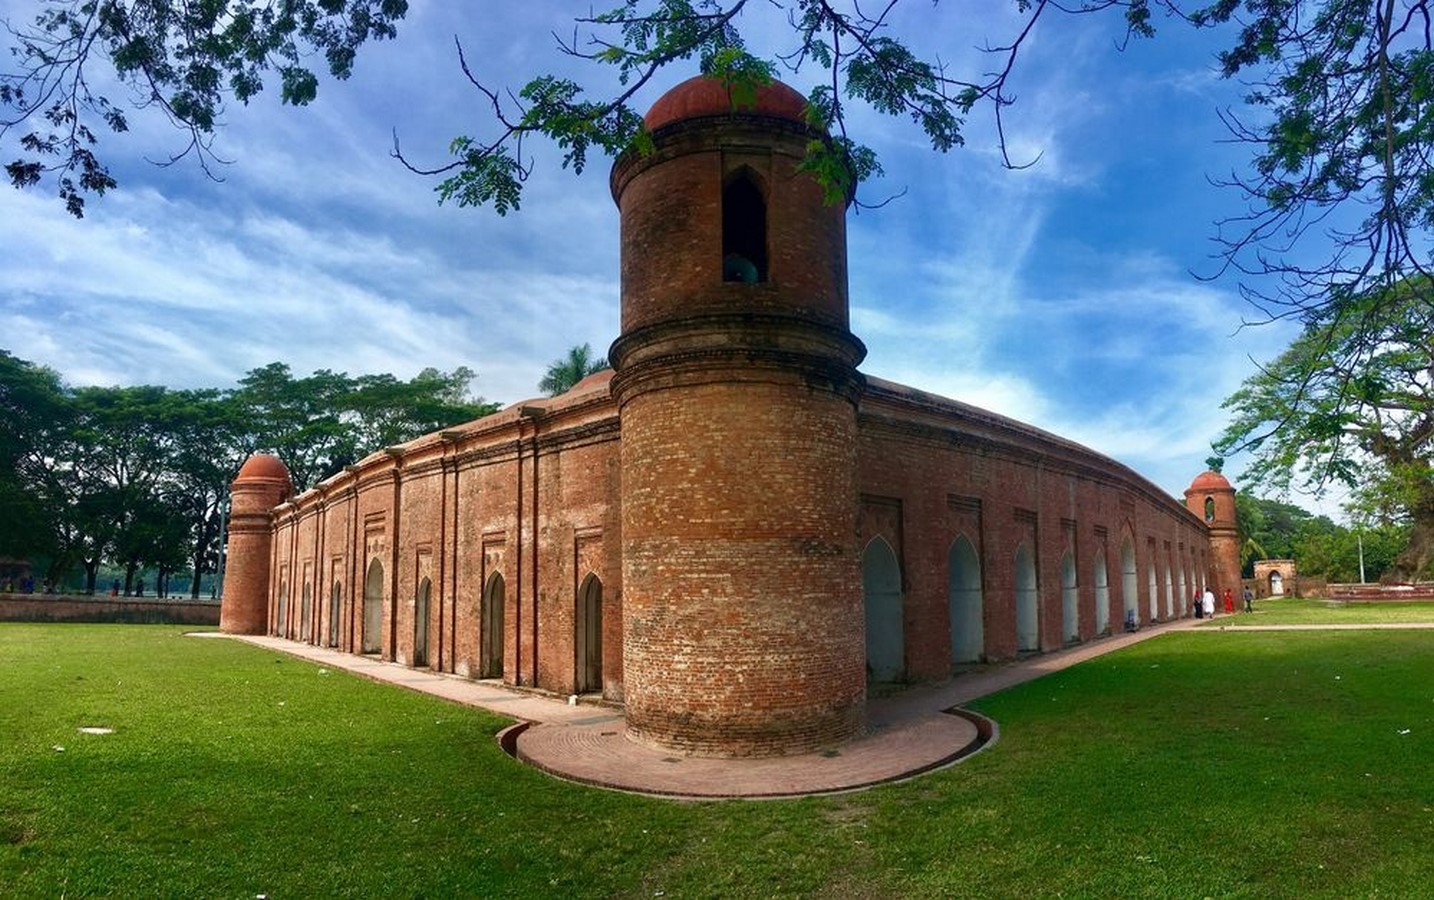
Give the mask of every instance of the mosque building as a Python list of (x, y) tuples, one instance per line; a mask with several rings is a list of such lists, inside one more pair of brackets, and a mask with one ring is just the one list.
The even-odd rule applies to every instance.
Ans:
[(1233, 488), (1216, 472), (1196, 477), (1182, 504), (1127, 467), (1076, 443), (988, 411), (860, 373), (865, 347), (849, 330), (845, 214), (799, 166), (813, 133), (800, 94), (779, 82), (760, 89), (753, 105), (736, 109), (721, 83), (698, 76), (662, 95), (645, 117), (654, 148), (618, 158), (610, 178), (621, 221), (621, 333), (608, 354), (614, 369), (591, 376), (560, 397), (523, 401), (489, 417), (385, 449), (295, 497), (283, 462), (265, 454), (247, 460), (234, 482), (221, 629), (233, 633), (269, 634), (446, 673), (621, 704), (630, 738), (667, 750), (710, 756), (771, 756), (829, 747), (862, 733), (870, 684), (945, 679), (956, 668), (1050, 651), (1140, 624), (1188, 615), (1196, 591), (1240, 589)]

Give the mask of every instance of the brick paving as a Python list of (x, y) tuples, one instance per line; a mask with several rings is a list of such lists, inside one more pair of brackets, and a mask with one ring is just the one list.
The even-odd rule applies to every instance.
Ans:
[[(1197, 620), (1185, 619), (1151, 626), (1004, 665), (977, 667), (941, 683), (920, 685), (867, 701), (867, 728), (862, 736), (819, 753), (755, 759), (705, 758), (650, 747), (628, 738), (620, 709), (517, 690), (495, 681), (476, 681), (266, 636), (234, 636), (249, 643), (459, 703), (483, 708), (519, 720), (499, 737), (520, 760), (561, 778), (630, 792), (697, 799), (780, 797), (848, 791), (904, 779), (954, 763), (995, 742), (1000, 734), (995, 724), (973, 714), (951, 712), (974, 700), (1172, 630), (1194, 629)], [(1279, 626), (1231, 626), (1225, 630), (1254, 630)]]

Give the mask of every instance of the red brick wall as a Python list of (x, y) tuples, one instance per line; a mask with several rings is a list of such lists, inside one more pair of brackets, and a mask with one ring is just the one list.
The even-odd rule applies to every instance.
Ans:
[(1123, 466), (1079, 446), (987, 412), (883, 382), (872, 381), (860, 410), (859, 486), (863, 496), (862, 545), (881, 534), (897, 551), (903, 574), (907, 676), (916, 679), (944, 677), (950, 670), (948, 554), (958, 535), (967, 535), (981, 556), (985, 657), (994, 661), (1016, 656), (1015, 553), (1023, 543), (1032, 551), (1037, 572), (1040, 648), (1048, 652), (1064, 645), (1061, 558), (1069, 551), (1075, 566), (1080, 640), (1096, 638), (1095, 564), (1098, 555), (1105, 554), (1111, 612), (1108, 630), (1120, 630), (1122, 619), (1120, 540), (1130, 534), (1137, 556), (1140, 621), (1149, 619), (1149, 567), (1156, 565), (1160, 618), (1165, 618), (1164, 578), (1172, 560), (1189, 574), (1199, 567), (1191, 549), (1206, 546), (1205, 527), (1179, 503)]

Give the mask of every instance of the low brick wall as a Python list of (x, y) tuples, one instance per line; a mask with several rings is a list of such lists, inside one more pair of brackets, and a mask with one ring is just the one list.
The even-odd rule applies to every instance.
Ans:
[(1412, 584), (1328, 584), (1328, 598), (1332, 600), (1364, 602), (1398, 602), (1434, 600), (1434, 583), (1425, 582)]
[(216, 601), (91, 597), (70, 595), (18, 594), (0, 594), (0, 622), (57, 622), (214, 625), (219, 624), (220, 604)]

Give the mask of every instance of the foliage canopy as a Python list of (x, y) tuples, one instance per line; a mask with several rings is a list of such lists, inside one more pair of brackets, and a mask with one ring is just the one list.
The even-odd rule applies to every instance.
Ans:
[(156, 568), (162, 577), (187, 568), (192, 574), (190, 594), (197, 594), (200, 574), (214, 570), (229, 484), (245, 458), (258, 451), (277, 452), (289, 467), (297, 490), (302, 490), (376, 450), (488, 414), (497, 407), (469, 395), (473, 372), (463, 367), (448, 374), (428, 368), (406, 382), (389, 375), (350, 376), (325, 370), (295, 378), (287, 365), (276, 363), (250, 371), (235, 389), (174, 390), (158, 386), (69, 388), (54, 372), (0, 352), (0, 496), (7, 514), (0, 518), (0, 557), (46, 561), (47, 576), (58, 579), (78, 565), (85, 569), (87, 589), (94, 590), (97, 567), (107, 562), (125, 570), (127, 593), (137, 572)]

